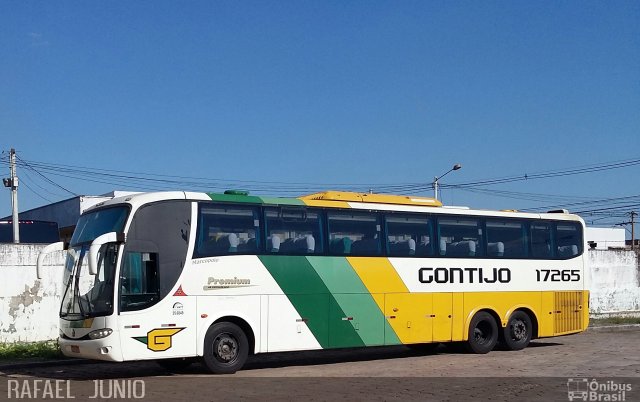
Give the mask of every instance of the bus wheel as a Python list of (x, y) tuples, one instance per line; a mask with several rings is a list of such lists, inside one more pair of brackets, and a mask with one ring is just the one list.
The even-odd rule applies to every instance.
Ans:
[(468, 340), (466, 344), (467, 350), (473, 353), (481, 354), (485, 354), (491, 351), (496, 345), (498, 338), (498, 327), (496, 322), (492, 315), (486, 312), (482, 311), (476, 314), (471, 321), (469, 329)]
[(247, 338), (244, 332), (235, 324), (228, 322), (221, 322), (211, 326), (208, 330), (205, 337), (203, 361), (209, 371), (215, 374), (231, 374), (242, 368), (247, 359), (249, 346)]
[(509, 350), (520, 350), (527, 347), (532, 337), (532, 324), (531, 319), (528, 314), (522, 311), (516, 311), (510, 317), (506, 327), (504, 329), (504, 343)]

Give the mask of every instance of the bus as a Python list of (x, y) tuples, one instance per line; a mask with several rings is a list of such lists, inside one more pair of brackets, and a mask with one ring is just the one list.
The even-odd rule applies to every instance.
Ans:
[(55, 250), (67, 249), (63, 295), (60, 310), (60, 347), (66, 356), (113, 361), (156, 360), (166, 368), (178, 369), (200, 359), (211, 373), (233, 373), (242, 368), (249, 355), (271, 352), (392, 345), (406, 345), (418, 349), (449, 342), (461, 342), (473, 353), (489, 353), (499, 341), (507, 350), (523, 350), (532, 339), (579, 333), (588, 327), (588, 287), (585, 266), (584, 220), (563, 210), (544, 213), (475, 210), (463, 207), (446, 207), (433, 198), (395, 195), (329, 191), (293, 198), (270, 198), (237, 191), (221, 193), (165, 192), (139, 194), (103, 202), (82, 214), (69, 244), (53, 243), (39, 254), (37, 269), (40, 278), (45, 255)]

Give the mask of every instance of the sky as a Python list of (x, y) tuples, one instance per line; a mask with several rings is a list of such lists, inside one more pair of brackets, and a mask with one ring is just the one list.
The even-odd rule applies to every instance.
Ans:
[[(440, 180), (444, 204), (493, 209), (539, 209), (567, 206), (582, 213), (587, 221), (608, 226), (627, 220), (624, 214), (640, 206), (640, 1), (188, 1), (0, 1), (0, 149), (5, 152), (0, 167), (2, 177), (8, 177), (7, 152), (14, 147), (19, 155), (19, 206), (22, 211), (80, 194), (100, 194), (115, 190), (178, 189), (204, 191), (205, 182), (213, 191), (241, 187), (262, 195), (296, 195), (333, 188), (433, 195), (430, 183), (458, 162), (463, 167)], [(11, 214), (10, 190), (0, 195), (0, 216)], [(567, 172), (578, 169), (579, 174), (534, 178), (541, 172)], [(521, 178), (507, 182), (468, 185), (495, 178)]]

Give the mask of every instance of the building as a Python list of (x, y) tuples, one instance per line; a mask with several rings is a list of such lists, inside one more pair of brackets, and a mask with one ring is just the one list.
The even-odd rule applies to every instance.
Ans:
[[(585, 233), (585, 240), (590, 244), (592, 248), (603, 250), (606, 250), (612, 248), (625, 248), (625, 228), (609, 228), (587, 227)], [(595, 247), (592, 245), (595, 244)]]
[[(114, 191), (103, 195), (95, 196), (89, 196), (85, 195), (72, 198), (19, 213), (19, 220), (49, 221), (57, 223), (60, 231), (60, 240), (65, 241), (70, 240), (80, 215), (89, 208), (101, 202), (109, 200), (113, 198), (136, 194), (135, 192)], [(11, 216), (2, 219), (10, 220)]]

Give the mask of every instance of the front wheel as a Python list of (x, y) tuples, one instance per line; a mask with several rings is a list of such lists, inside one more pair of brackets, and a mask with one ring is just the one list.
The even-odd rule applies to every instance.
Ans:
[(215, 324), (210, 327), (205, 336), (203, 361), (205, 365), (211, 373), (218, 374), (230, 374), (234, 373), (243, 367), (247, 359), (249, 346), (247, 337), (240, 327), (230, 322), (221, 322)]
[(492, 315), (486, 312), (482, 311), (474, 315), (469, 327), (468, 340), (466, 344), (466, 347), (470, 352), (478, 354), (485, 354), (493, 350), (498, 340), (498, 327), (496, 321)]
[(522, 311), (516, 311), (510, 317), (506, 327), (504, 328), (503, 333), (504, 343), (509, 350), (521, 350), (528, 346), (532, 337), (532, 324), (531, 319), (528, 314)]

